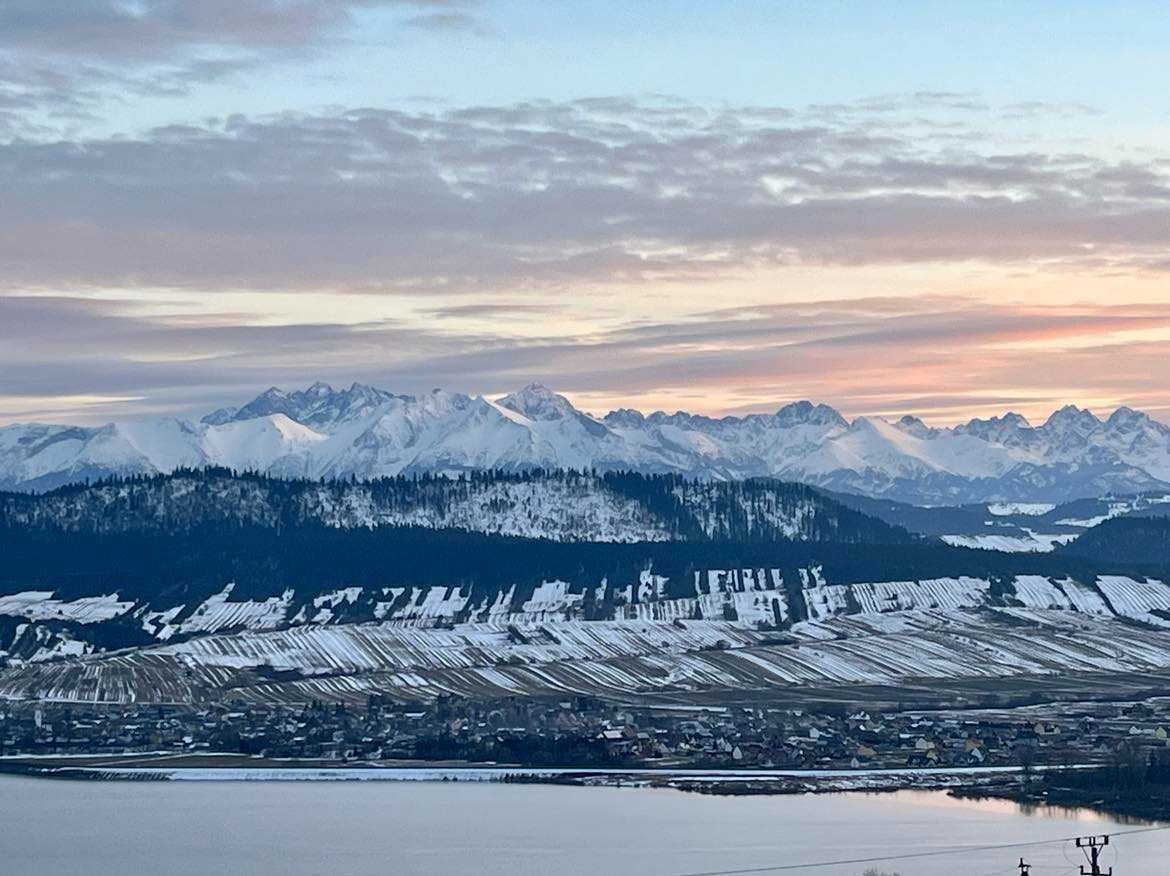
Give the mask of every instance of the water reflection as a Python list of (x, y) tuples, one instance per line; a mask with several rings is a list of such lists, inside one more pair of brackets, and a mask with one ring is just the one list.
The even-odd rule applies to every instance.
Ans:
[[(506, 876), (629, 874), (659, 876), (775, 865), (779, 861), (806, 863), (948, 850), (946, 855), (867, 865), (906, 876), (1010, 872), (1020, 855), (1014, 848), (990, 854), (970, 848), (990, 842), (1019, 843), (1125, 829), (1121, 822), (1083, 810), (1068, 812), (1040, 806), (1028, 812), (1005, 800), (959, 800), (937, 792), (740, 797), (717, 797), (657, 789), (583, 788), (473, 783), (118, 783), (51, 781), (0, 777), (0, 859), (6, 873), (171, 874), (244, 873), (260, 876), (343, 873), (365, 876), (473, 873)], [(1124, 855), (1126, 876), (1163, 876), (1170, 832), (1122, 836), (1115, 848)], [(1069, 869), (1063, 845), (1026, 848), (1037, 875), (1049, 868)], [(830, 876), (861, 876), (865, 866), (839, 865), (813, 870)]]

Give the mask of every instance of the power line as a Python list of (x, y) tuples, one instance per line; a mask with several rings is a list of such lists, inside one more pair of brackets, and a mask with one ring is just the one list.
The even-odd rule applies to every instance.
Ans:
[[(1060, 838), (1009, 843), (952, 847), (920, 852), (850, 859), (844, 859), (758, 867), (685, 873), (677, 876), (740, 876), (836, 866), (877, 863), (942, 856), (967, 852), (1003, 850), (1075, 842), (1079, 837)], [(1170, 824), (1113, 832), (1112, 837), (1170, 830)]]

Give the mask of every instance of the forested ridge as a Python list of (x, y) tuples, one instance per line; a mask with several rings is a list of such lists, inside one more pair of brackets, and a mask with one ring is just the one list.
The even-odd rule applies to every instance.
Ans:
[(1170, 566), (1170, 517), (1134, 516), (1105, 521), (1060, 550), (1063, 555), (1094, 559), (1103, 562), (1124, 563), (1155, 566)]
[(110, 479), (90, 485), (70, 485), (44, 494), (0, 493), (0, 522), (94, 532), (141, 531), (175, 532), (215, 522), (282, 529), (315, 523), (344, 528), (420, 525), (429, 528), (450, 528), (571, 541), (755, 541), (798, 540), (858, 543), (907, 543), (915, 540), (906, 531), (855, 510), (807, 486), (763, 478), (724, 482), (699, 481), (672, 474), (605, 473), (539, 470), (520, 474), (494, 471), (470, 472), (455, 478), (423, 473), (364, 482), (291, 480), (219, 469), (181, 470), (171, 474)]

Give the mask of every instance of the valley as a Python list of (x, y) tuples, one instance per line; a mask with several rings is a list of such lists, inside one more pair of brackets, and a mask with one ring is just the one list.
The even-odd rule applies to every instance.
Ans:
[[(1120, 747), (1166, 748), (1162, 699), (1170, 694), (1170, 522), (1162, 493), (1080, 500), (1071, 505), (1003, 503), (930, 509), (763, 478), (728, 482), (626, 472), (532, 471), (315, 481), (212, 469), (115, 478), (38, 493), (0, 493), (0, 745), (6, 756), (122, 753), (136, 758), (218, 751), (312, 763), (422, 766), (439, 760), (639, 769), (659, 766), (817, 769), (938, 768), (1108, 762)], [(1069, 537), (1045, 552), (962, 548), (947, 533), (1026, 525), (1067, 528)], [(1097, 735), (1036, 736), (1036, 724), (1103, 721)], [(805, 786), (759, 776), (735, 785), (735, 793), (774, 793)], [(1154, 704), (1142, 723), (1120, 721), (1134, 703)], [(693, 789), (727, 791), (726, 781), (695, 778)], [(852, 727), (846, 717), (866, 711), (881, 718)], [(977, 785), (948, 773), (938, 782)]]

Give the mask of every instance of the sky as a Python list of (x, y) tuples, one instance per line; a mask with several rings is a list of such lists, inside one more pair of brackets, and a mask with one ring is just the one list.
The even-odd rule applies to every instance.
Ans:
[(196, 414), (246, 400), (268, 386), (364, 382), (403, 393), (443, 388), (493, 396), (538, 380), (598, 414), (618, 407), (720, 414), (767, 411), (803, 397), (834, 405), (848, 416), (913, 414), (938, 425), (1015, 410), (1036, 421), (1070, 402), (1103, 413), (1125, 404), (1170, 421), (1170, 24), (1159, 3), (1028, 2), (571, 2), (504, 0), (0, 0), (0, 421), (103, 422), (113, 419)]

